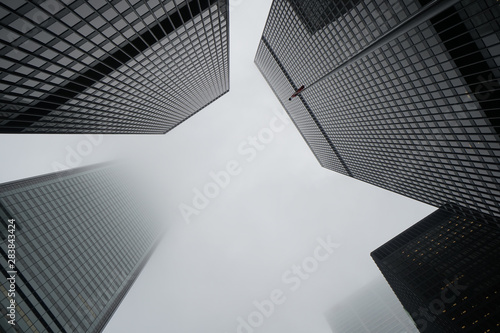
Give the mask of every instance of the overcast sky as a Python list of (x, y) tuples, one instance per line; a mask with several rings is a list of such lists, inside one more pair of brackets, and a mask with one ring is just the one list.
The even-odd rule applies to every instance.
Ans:
[[(230, 0), (230, 47), (231, 89), (229, 93), (164, 136), (5, 135), (0, 136), (0, 183), (52, 172), (57, 168), (81, 166), (126, 157), (151, 188), (151, 194), (164, 210), (168, 231), (163, 241), (106, 328), (104, 333), (141, 332), (212, 333), (266, 333), (331, 332), (323, 314), (335, 304), (381, 274), (368, 253), (432, 212), (435, 208), (322, 168), (284, 111), (253, 62), (272, 0)], [(252, 147), (252, 136), (264, 138), (257, 149)], [(211, 198), (200, 199), (198, 193), (208, 189)], [(213, 187), (215, 175), (219, 175), (219, 186)], [(78, 154), (78, 148), (87, 148), (86, 155)], [(306, 267), (294, 271), (294, 265)], [(249, 326), (253, 319), (255, 328)], [(274, 308), (268, 306), (274, 300)]]

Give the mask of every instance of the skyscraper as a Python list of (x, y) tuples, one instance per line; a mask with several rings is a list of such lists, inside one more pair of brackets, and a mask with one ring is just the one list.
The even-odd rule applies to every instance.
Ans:
[(474, 213), (455, 214), (450, 207), (444, 206), (377, 249), (371, 255), (404, 307), (413, 318), (420, 332), (496, 332), (500, 330), (500, 248), (500, 225), (489, 220), (477, 220)]
[(336, 305), (326, 314), (326, 318), (332, 329), (333, 333), (413, 333), (418, 332), (412, 320), (406, 312), (384, 279), (381, 277), (363, 287), (347, 298)]
[(162, 230), (160, 223), (154, 219), (153, 214), (138, 203), (132, 187), (128, 186), (129, 179), (124, 179), (116, 166), (98, 165), (54, 173), (0, 185), (0, 227), (1, 245), (0, 268), (2, 279), (0, 283), (0, 301), (1, 307), (0, 330), (4, 332), (101, 332), (139, 274), (159, 241)]
[(274, 0), (255, 58), (256, 64), (323, 167), (439, 207), (449, 201), (477, 211), (479, 215), (500, 217), (500, 148), (499, 130), (500, 70), (500, 8), (495, 0), (428, 1), (418, 0), (361, 1), (355, 0), (337, 1), (305, 0), (300, 2), (289, 0)]
[(0, 133), (134, 133), (161, 134), (167, 132), (227, 92), (229, 88), (228, 29), (228, 4), (226, 0), (185, 0), (181, 1), (135, 0), (79, 0), (65, 1), (47, 0), (33, 1), (0, 1)]

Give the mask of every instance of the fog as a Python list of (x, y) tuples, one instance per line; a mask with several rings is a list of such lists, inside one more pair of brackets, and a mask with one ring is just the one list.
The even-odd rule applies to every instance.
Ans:
[[(327, 310), (381, 275), (368, 253), (432, 212), (435, 208), (322, 168), (295, 127), (291, 122), (253, 62), (272, 0), (230, 0), (231, 91), (167, 134), (159, 136), (125, 135), (86, 136), (80, 135), (1, 135), (0, 140), (2, 158), (0, 181), (4, 182), (52, 172), (59, 168), (76, 167), (117, 159), (127, 164), (146, 188), (141, 195), (160, 211), (168, 233), (105, 329), (105, 333), (139, 332), (226, 333), (258, 333), (331, 332), (325, 318)], [(253, 147), (254, 137), (261, 141)]]

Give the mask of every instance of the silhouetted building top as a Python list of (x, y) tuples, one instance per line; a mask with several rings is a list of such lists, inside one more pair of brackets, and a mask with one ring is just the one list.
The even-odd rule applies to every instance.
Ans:
[[(302, 1), (274, 0), (268, 18), (255, 59), (256, 64), (323, 167), (439, 207), (448, 201), (500, 218), (500, 141), (499, 137), (500, 63), (500, 8), (495, 0), (438, 1), (423, 10), (424, 2), (396, 0), (384, 1), (331, 1), (329, 5), (320, 0)], [(421, 13), (432, 13), (431, 19), (424, 20), (395, 39), (391, 39), (389, 33), (398, 26), (411, 27), (411, 23), (427, 17)], [(382, 46), (364, 55), (363, 51), (380, 41)], [(288, 98), (303, 85), (305, 89), (293, 99)], [(326, 8), (337, 5), (337, 10)], [(448, 9), (438, 8), (447, 5)]]
[(374, 251), (371, 255), (391, 287), (407, 311), (411, 314), (420, 332), (497, 332), (500, 328), (500, 244), (500, 225), (486, 220), (477, 220), (474, 213), (457, 215), (452, 207), (445, 205)]
[(415, 333), (418, 332), (412, 319), (406, 312), (383, 277), (371, 282), (335, 306), (326, 314), (326, 318), (332, 329), (333, 333)]
[(0, 2), (1, 33), (0, 50), (0, 133), (140, 133), (161, 134), (170, 130), (218, 98), (229, 90), (228, 28), (228, 2), (224, 0), (143, 1), (139, 0), (85, 1), (20, 1)]
[(346, 13), (349, 10), (359, 1), (345, 0), (336, 1), (326, 0), (288, 0), (288, 1), (295, 11), (296, 14), (307, 29), (309, 33), (313, 34)]
[[(0, 234), (3, 244), (0, 250), (0, 270), (2, 278), (0, 285), (0, 301), (1, 307), (0, 332), (101, 332), (143, 268), (159, 240), (163, 230), (159, 222), (137, 202), (133, 189), (115, 167), (108, 165), (99, 165), (55, 173), (8, 183), (0, 185)], [(15, 287), (12, 292), (12, 280), (6, 280), (14, 275)], [(14, 301), (14, 309), (7, 308)], [(6, 314), (15, 314), (13, 318)], [(14, 318), (14, 324), (8, 322)]]

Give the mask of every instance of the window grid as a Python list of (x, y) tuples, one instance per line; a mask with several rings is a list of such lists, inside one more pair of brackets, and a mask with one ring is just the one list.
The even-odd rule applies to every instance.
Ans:
[[(2, 25), (6, 38), (0, 41), (0, 65), (5, 68), (0, 77), (0, 88), (5, 88), (0, 98), (2, 113), (0, 120), (0, 130), (30, 132), (91, 133), (165, 133), (228, 91), (229, 87), (227, 29), (227, 2), (214, 0), (168, 1), (156, 1), (118, 0), (105, 3), (76, 1), (67, 4), (61, 3), (55, 14), (42, 3), (28, 3), (15, 9), (3, 3), (1, 7), (9, 12)], [(31, 10), (48, 18), (42, 24), (29, 14)], [(24, 36), (21, 32), (27, 26), (32, 29)]]

